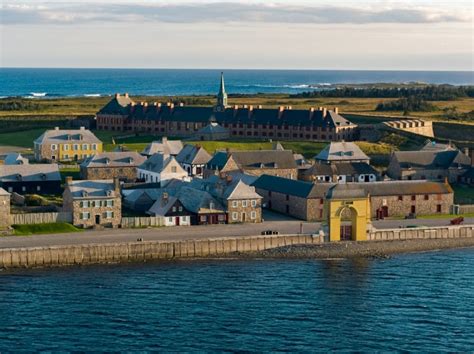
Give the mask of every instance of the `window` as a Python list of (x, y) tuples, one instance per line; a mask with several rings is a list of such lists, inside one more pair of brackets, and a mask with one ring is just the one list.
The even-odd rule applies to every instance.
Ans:
[(38, 185), (37, 187), (37, 191), (41, 191), (41, 186)]
[(252, 220), (256, 219), (256, 213), (257, 212), (253, 211), (251, 213), (251, 219), (254, 219)]
[(201, 222), (206, 222), (207, 221), (207, 217), (204, 215), (203, 214), (200, 218)]
[(105, 218), (110, 219), (114, 217), (114, 213), (111, 211), (106, 211), (105, 214)]
[(321, 197), (320, 202), (321, 205), (324, 204), (324, 199), (322, 198)]
[(73, 150), (77, 151), (78, 149), (79, 151), (79, 145), (78, 144), (74, 144), (73, 146)]
[(52, 144), (51, 146), (51, 150), (55, 151), (56, 149), (57, 151), (57, 145), (56, 144)]
[(257, 205), (257, 201), (256, 200), (252, 200), (251, 203), (252, 207), (256, 207)]
[(416, 208), (413, 204), (411, 207), (411, 213), (414, 214), (416, 213)]
[(82, 150), (88, 150), (89, 146), (88, 148), (88, 144), (83, 144), (82, 146)]
[(82, 212), (81, 215), (81, 220), (86, 220), (90, 219), (90, 213), (88, 212)]
[(180, 205), (178, 209), (180, 213), (181, 212), (183, 211), (183, 207), (181, 206)]
[(112, 200), (107, 200), (106, 204), (108, 208), (109, 207), (113, 207), (114, 205), (114, 201)]
[(416, 201), (416, 196), (414, 195), (412, 195), (411, 198), (412, 201)]
[(441, 213), (442, 212), (442, 208), (441, 204), (438, 204), (437, 207), (437, 213)]
[(424, 195), (424, 200), (429, 200), (429, 195)]
[(81, 203), (81, 207), (84, 208), (89, 208), (89, 201), (82, 201)]
[(233, 212), (232, 215), (232, 220), (238, 220), (238, 213), (237, 212)]
[(286, 213), (289, 214), (290, 212), (290, 206), (288, 205), (286, 205)]
[(64, 160), (65, 158), (66, 160), (69, 159), (69, 155), (67, 154), (65, 154), (64, 156)]
[(8, 187), (8, 192), (11, 192), (9, 193), (13, 192), (13, 187)]
[(181, 219), (183, 222), (187, 222), (187, 216), (182, 216)]
[(171, 172), (174, 173), (178, 172), (177, 171), (177, 167), (176, 166), (172, 166), (171, 168)]
[(22, 191), (25, 192), (26, 191), (26, 187), (24, 186), (22, 186)]
[(218, 216), (218, 220), (221, 221), (225, 221), (226, 218), (224, 214), (219, 214)]
[(233, 201), (232, 204), (233, 207), (238, 207), (238, 201)]
[(169, 217), (168, 220), (169, 222), (173, 222), (173, 217)]
[(289, 201), (290, 197), (289, 195), (286, 195), (286, 201)]
[(94, 207), (98, 208), (99, 207), (101, 206), (101, 201), (99, 200), (95, 200), (94, 203)]
[(176, 212), (176, 210), (177, 210), (175, 206), (172, 207), (172, 212)]
[(247, 200), (243, 200), (242, 203), (242, 207), (247, 207), (248, 205), (248, 201)]
[(68, 151), (69, 150), (69, 146), (70, 145), (67, 144), (63, 145), (63, 149), (64, 151)]
[(398, 200), (401, 201), (403, 201), (403, 196), (398, 196)]
[(97, 150), (97, 144), (93, 144), (91, 145), (92, 149), (93, 150)]

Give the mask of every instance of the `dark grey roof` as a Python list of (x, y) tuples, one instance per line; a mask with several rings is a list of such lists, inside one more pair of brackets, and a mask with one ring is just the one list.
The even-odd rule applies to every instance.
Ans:
[(200, 129), (197, 134), (224, 134), (229, 132), (229, 130), (223, 127), (217, 123), (215, 122), (211, 122), (206, 126)]
[(366, 198), (368, 194), (367, 190), (360, 186), (355, 184), (336, 184), (331, 187), (328, 191), (326, 195), (326, 199), (347, 199), (347, 198), (351, 199)]
[(58, 166), (57, 164), (25, 164), (23, 165), (0, 165), (0, 181), (4, 182), (23, 181), (60, 181), (61, 179)]
[(207, 164), (207, 168), (211, 169), (215, 169), (217, 168), (219, 170), (223, 168), (227, 161), (228, 157), (228, 155), (226, 151), (217, 151), (213, 156), (208, 162)]
[(82, 128), (78, 129), (61, 129), (57, 128), (50, 130), (46, 130), (41, 136), (37, 138), (34, 142), (39, 144), (48, 143), (53, 143), (57, 144), (68, 143), (82, 144), (84, 143), (88, 144), (95, 143), (97, 144), (102, 143), (90, 130)]
[(439, 169), (446, 169), (452, 167), (459, 167), (463, 166), (467, 168), (471, 163), (470, 159), (468, 156), (457, 150), (422, 150), (420, 151), (398, 151), (393, 153), (392, 160), (394, 157), (402, 169), (408, 168)]
[(177, 156), (176, 159), (179, 163), (190, 164), (188, 165), (199, 164), (206, 164), (212, 157), (203, 147), (189, 144), (186, 144)]
[(81, 165), (81, 167), (91, 168), (94, 167), (135, 167), (140, 165), (146, 161), (146, 157), (143, 156), (136, 152), (128, 152), (119, 151), (115, 152), (106, 152), (97, 154), (90, 157), (85, 160)]
[(159, 141), (154, 141), (147, 145), (141, 154), (145, 155), (150, 156), (156, 153), (162, 153), (177, 156), (183, 147), (181, 140), (168, 140), (165, 136)]
[(231, 152), (231, 155), (234, 160), (241, 168), (248, 169), (270, 168), (287, 169), (296, 169), (297, 167), (296, 163), (293, 157), (293, 154), (291, 150), (256, 150), (254, 151), (237, 151)]
[(214, 121), (220, 124), (229, 123), (255, 124), (270, 125), (295, 125), (321, 127), (334, 127), (355, 126), (355, 125), (334, 111), (312, 110), (302, 110), (284, 109), (281, 111), (275, 108), (243, 107), (228, 107), (222, 112), (215, 112), (213, 107), (179, 106), (175, 106), (164, 104), (135, 104), (131, 102), (124, 107), (122, 101), (119, 101), (115, 98), (104, 107), (97, 114), (121, 114), (131, 120), (154, 120), (192, 122), (208, 123), (210, 121)]
[(29, 160), (28, 159), (24, 157), (19, 153), (13, 152), (15, 153), (8, 153), (4, 159), (3, 163), (6, 165), (16, 165), (29, 164)]
[(114, 180), (79, 180), (77, 181), (72, 181), (68, 183), (66, 188), (71, 192), (71, 194), (74, 199), (82, 199), (102, 197), (120, 197), (120, 192), (115, 191)]
[[(362, 183), (347, 183), (345, 188), (357, 190), (361, 189), (373, 196), (406, 195), (441, 194), (452, 193), (451, 187), (446, 183), (426, 181), (380, 181), (382, 182)], [(266, 175), (261, 175), (253, 184), (256, 188), (306, 198), (323, 198), (331, 187), (337, 185), (333, 183), (314, 184), (307, 182)]]
[(367, 174), (371, 174), (378, 175), (378, 171), (374, 169), (371, 165), (361, 162), (344, 162), (332, 164), (317, 162), (307, 170), (305, 174), (317, 176), (345, 175), (347, 176)]

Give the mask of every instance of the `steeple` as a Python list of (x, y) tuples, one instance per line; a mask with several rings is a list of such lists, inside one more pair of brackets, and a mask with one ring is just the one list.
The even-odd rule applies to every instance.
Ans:
[(217, 96), (217, 103), (215, 107), (216, 112), (217, 111), (224, 111), (227, 106), (227, 94), (225, 91), (224, 75), (222, 71), (221, 73), (221, 77), (220, 86), (219, 92)]

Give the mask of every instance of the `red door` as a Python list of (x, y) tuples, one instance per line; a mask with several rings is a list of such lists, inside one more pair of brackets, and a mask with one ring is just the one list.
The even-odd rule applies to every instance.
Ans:
[(178, 226), (180, 225), (180, 218), (178, 215), (175, 219), (175, 225)]

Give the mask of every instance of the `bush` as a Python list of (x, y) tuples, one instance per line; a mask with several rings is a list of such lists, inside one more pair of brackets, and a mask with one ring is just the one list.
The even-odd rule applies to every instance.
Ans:
[(15, 235), (22, 235), (45, 234), (66, 233), (73, 232), (79, 232), (84, 230), (79, 229), (72, 225), (67, 223), (46, 223), (44, 224), (18, 225), (12, 225), (15, 231)]
[(404, 111), (407, 115), (409, 111), (418, 112), (427, 112), (436, 110), (437, 108), (431, 104), (420, 98), (420, 97), (411, 96), (407, 98), (401, 98), (397, 100), (388, 102), (382, 102), (378, 104), (375, 110), (378, 111)]

